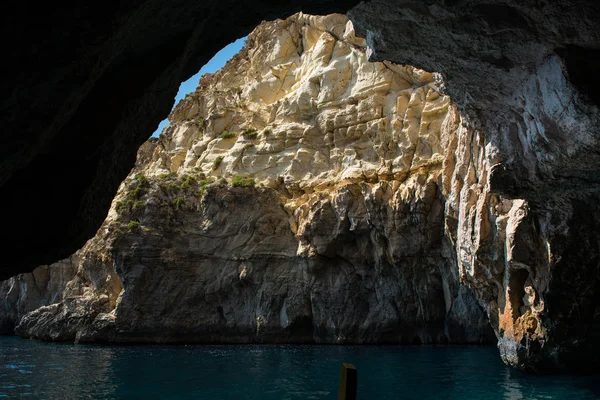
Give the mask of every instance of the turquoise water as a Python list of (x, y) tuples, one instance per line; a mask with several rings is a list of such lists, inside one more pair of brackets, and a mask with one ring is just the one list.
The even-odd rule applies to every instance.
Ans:
[(0, 398), (73, 399), (257, 399), (265, 400), (298, 399), (336, 399), (340, 365), (343, 361), (353, 363), (358, 369), (359, 399), (583, 399), (600, 399), (600, 377), (528, 377), (501, 364), (495, 347), (429, 346), (289, 346), (267, 345), (219, 346), (101, 346), (52, 344), (9, 337), (0, 337)]

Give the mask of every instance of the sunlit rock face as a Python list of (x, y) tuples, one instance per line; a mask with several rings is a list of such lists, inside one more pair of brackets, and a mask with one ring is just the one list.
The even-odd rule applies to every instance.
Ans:
[(166, 2), (159, 0), (113, 2), (36, 4), (28, 2), (13, 2), (0, 13), (4, 52), (12, 60), (5, 64), (0, 78), (2, 90), (0, 144), (0, 205), (3, 227), (0, 231), (0, 242), (6, 251), (0, 261), (0, 280), (68, 257), (83, 246), (100, 227), (120, 184), (134, 165), (137, 151), (173, 107), (173, 100), (181, 82), (191, 77), (221, 49), (230, 43), (249, 34), (261, 21), (287, 17), (299, 11), (322, 15), (346, 11), (357, 4), (359, 0), (298, 0), (291, 2), (274, 2), (270, 0), (179, 0)]
[[(203, 78), (197, 91), (179, 104), (170, 117), (172, 124), (168, 129), (171, 137), (165, 152), (158, 154), (148, 169), (164, 172), (196, 167), (207, 173), (211, 172), (215, 159), (223, 159), (215, 174), (248, 173), (269, 187), (276, 187), (279, 181), (292, 184), (303, 190), (350, 180), (376, 182), (381, 178), (404, 181), (413, 170), (442, 163), (444, 153), (440, 136), (442, 124), (448, 114), (449, 99), (439, 94), (429, 73), (388, 63), (371, 63), (366, 61), (364, 40), (355, 37), (350, 23), (342, 15), (324, 18), (301, 15), (295, 20), (281, 21), (262, 26), (249, 37), (248, 46), (223, 69), (214, 75)], [(255, 129), (258, 134), (255, 139), (239, 133), (246, 128)], [(219, 136), (225, 131), (230, 131), (240, 137), (224, 139)]]
[[(482, 343), (496, 340), (472, 291), (460, 283), (460, 270), (456, 254), (456, 228), (449, 228), (450, 196), (455, 192), (459, 152), (463, 150), (459, 133), (467, 130), (458, 111), (440, 91), (432, 74), (410, 67), (367, 61), (365, 40), (355, 37), (352, 25), (342, 14), (320, 17), (298, 14), (290, 18), (261, 24), (248, 38), (247, 46), (218, 73), (202, 78), (199, 87), (172, 111), (169, 125), (158, 140), (148, 142), (139, 151), (136, 167), (123, 183), (101, 230), (73, 258), (63, 274), (72, 274), (71, 280), (56, 282), (57, 297), (23, 302), (17, 311), (9, 301), (0, 316), (22, 336), (56, 340), (127, 342), (298, 342), (349, 343)], [(0, 294), (22, 293), (26, 299), (31, 288), (26, 274), (2, 283)]]
[(375, 0), (351, 10), (350, 15), (357, 30), (368, 39), (370, 60), (395, 60), (442, 73), (440, 87), (458, 106), (468, 127), (457, 130), (452, 173), (446, 199), (445, 231), (455, 247), (461, 280), (472, 288), (486, 309), (499, 339), (500, 352), (504, 361), (519, 368), (539, 372), (600, 371), (600, 210), (599, 96), (600, 84), (597, 78), (600, 9), (597, 3), (587, 1), (555, 2), (542, 5), (532, 1), (415, 3), (408, 1)]

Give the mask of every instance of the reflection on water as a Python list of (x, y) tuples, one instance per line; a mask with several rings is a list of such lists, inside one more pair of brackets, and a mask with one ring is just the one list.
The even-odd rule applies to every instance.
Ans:
[(510, 370), (507, 370), (503, 372), (504, 378), (504, 398), (507, 400), (522, 399), (526, 398), (523, 395), (519, 381), (511, 378)]
[(104, 398), (113, 398), (118, 380), (114, 379), (113, 370), (116, 358), (113, 347), (90, 347), (63, 345), (51, 345), (13, 338), (0, 338), (0, 393), (0, 397), (14, 397), (26, 395), (30, 395), (34, 398), (61, 399), (79, 399), (83, 397)]
[(340, 362), (352, 362), (359, 370), (359, 398), (368, 399), (600, 399), (600, 377), (537, 377), (527, 376), (507, 368), (500, 362), (496, 349), (492, 347), (311, 346), (250, 345), (246, 346), (108, 346), (60, 345), (0, 336), (0, 398), (30, 397), (44, 399), (257, 399), (265, 400), (298, 399), (336, 399)]

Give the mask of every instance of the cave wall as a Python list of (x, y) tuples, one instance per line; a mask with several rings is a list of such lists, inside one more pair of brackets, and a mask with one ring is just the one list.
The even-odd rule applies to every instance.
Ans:
[[(453, 174), (454, 143), (461, 118), (448, 97), (437, 92), (432, 74), (412, 67), (366, 61), (366, 41), (354, 35), (352, 25), (344, 15), (311, 16), (300, 12), (286, 19), (261, 23), (248, 37), (244, 48), (216, 73), (202, 77), (199, 86), (175, 107), (162, 134), (141, 146), (136, 166), (122, 184), (101, 230), (73, 257), (77, 266), (65, 284), (61, 272), (71, 263), (59, 263), (0, 282), (0, 326), (12, 327), (19, 336), (57, 341), (133, 343), (252, 343), (496, 343), (496, 338), (474, 293), (459, 281), (456, 253), (445, 235), (445, 179)], [(37, 294), (53, 281), (53, 302)]]
[(28, 1), (14, 3), (4, 6), (1, 18), (4, 51), (10, 61), (5, 63), (2, 78), (3, 98), (1, 109), (3, 125), (0, 149), (0, 207), (4, 228), (0, 234), (0, 242), (7, 251), (0, 264), (0, 279), (66, 258), (84, 245), (100, 226), (120, 183), (133, 166), (137, 150), (171, 109), (179, 84), (194, 74), (219, 50), (229, 43), (246, 35), (264, 19), (284, 18), (300, 10), (317, 14), (346, 11), (358, 1), (299, 1), (291, 3), (222, 1), (194, 2), (177, 0), (166, 3), (161, 1), (127, 1), (109, 5), (104, 3), (46, 4)]
[(600, 244), (597, 239), (598, 203), (600, 199), (600, 115), (598, 107), (598, 78), (594, 72), (598, 64), (600, 6), (590, 1), (555, 2), (513, 1), (394, 2), (378, 0), (355, 8), (348, 13), (358, 32), (367, 38), (371, 60), (391, 60), (439, 72), (440, 87), (459, 105), (467, 127), (459, 136), (456, 167), (446, 212), (452, 225), (458, 227), (454, 238), (462, 281), (474, 289), (488, 313), (499, 338), (499, 348), (504, 361), (519, 368), (539, 372), (598, 368), (597, 341), (600, 318)]
[[(550, 357), (553, 366), (585, 364), (581, 360), (598, 360), (592, 344), (598, 336), (600, 248), (597, 231), (600, 169), (597, 65), (600, 58), (600, 6), (592, 1), (375, 1), (352, 8), (349, 14), (359, 33), (367, 38), (372, 60), (388, 60), (442, 73), (439, 84), (459, 106), (468, 126), (463, 137), (464, 173), (483, 171), (473, 183), (455, 186), (447, 206), (453, 208), (458, 229), (455, 243), (462, 280), (474, 289), (503, 338), (500, 345), (503, 358), (511, 365), (539, 370)], [(190, 76), (222, 46), (250, 31), (260, 20), (287, 16), (298, 10), (315, 13), (349, 10), (356, 2), (301, 2), (280, 6), (270, 2), (217, 2), (212, 3), (132, 1), (115, 5), (41, 6), (22, 1), (6, 7), (2, 14), (6, 53), (11, 57), (3, 78), (3, 123), (0, 172), (0, 206), (5, 224), (0, 239), (7, 250), (0, 266), (1, 278), (67, 257), (93, 235), (103, 219), (119, 183), (134, 163), (135, 151), (169, 109), (179, 82)], [(468, 200), (475, 195), (482, 201)]]

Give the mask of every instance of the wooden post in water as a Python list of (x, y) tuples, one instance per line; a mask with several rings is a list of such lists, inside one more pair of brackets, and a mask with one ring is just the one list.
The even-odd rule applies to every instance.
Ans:
[(357, 400), (357, 371), (354, 365), (347, 363), (343, 363), (341, 367), (340, 383), (339, 387), (338, 396), (338, 400)]

